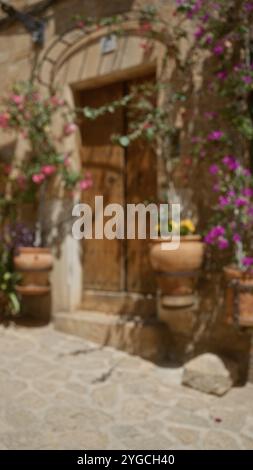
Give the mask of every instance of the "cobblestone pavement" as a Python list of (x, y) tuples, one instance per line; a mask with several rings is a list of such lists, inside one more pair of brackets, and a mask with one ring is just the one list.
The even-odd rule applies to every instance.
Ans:
[(52, 326), (37, 328), (11, 326), (7, 328), (0, 326), (0, 449), (162, 449), (253, 449), (253, 386), (249, 384), (242, 388), (235, 388), (222, 398), (206, 395), (180, 385), (182, 369), (178, 368), (159, 367), (146, 361), (109, 348), (102, 348), (78, 338), (54, 331)]

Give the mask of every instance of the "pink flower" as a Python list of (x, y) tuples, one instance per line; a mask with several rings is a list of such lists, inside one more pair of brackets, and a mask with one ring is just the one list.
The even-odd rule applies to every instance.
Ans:
[(226, 155), (222, 160), (224, 165), (232, 171), (234, 171), (238, 169), (240, 165), (239, 163), (234, 156), (228, 155)]
[(247, 75), (242, 77), (242, 81), (246, 84), (248, 84), (248, 85), (252, 83), (252, 77)]
[(64, 163), (63, 163), (66, 168), (69, 167), (70, 163), (70, 159), (69, 155), (66, 155), (64, 159)]
[(244, 257), (242, 261), (242, 262), (245, 267), (249, 267), (253, 265), (253, 257)]
[(19, 105), (21, 105), (23, 103), (24, 99), (24, 97), (20, 95), (16, 94), (12, 94), (14, 95), (11, 95), (11, 100), (14, 104)]
[(26, 184), (26, 179), (24, 175), (19, 175), (17, 179), (17, 183), (18, 183), (20, 189), (24, 189)]
[(221, 140), (224, 136), (224, 132), (217, 130), (213, 131), (208, 135), (208, 140), (211, 141), (217, 141)]
[(143, 51), (147, 51), (149, 48), (150, 47), (148, 43), (146, 42), (141, 42), (140, 45), (141, 48), (145, 50)]
[(142, 24), (141, 25), (139, 29), (140, 32), (147, 32), (151, 30), (152, 28), (152, 27), (151, 23), (147, 22), (146, 22)]
[(213, 51), (215, 55), (219, 56), (223, 54), (224, 52), (224, 46), (222, 44), (218, 44), (214, 47)]
[(194, 32), (194, 35), (196, 39), (197, 40), (201, 39), (205, 33), (205, 29), (201, 26)]
[(221, 80), (225, 80), (226, 79), (228, 75), (226, 71), (222, 70), (223, 71), (219, 71), (216, 76), (217, 76), (217, 78)]
[(239, 234), (237, 233), (236, 232), (233, 236), (233, 240), (236, 244), (237, 243), (241, 241), (241, 238)]
[(246, 2), (244, 6), (244, 8), (248, 13), (252, 11), (253, 11), (253, 2), (249, 2), (251, 1), (247, 2)]
[(41, 168), (41, 169), (44, 175), (49, 176), (53, 174), (54, 172), (55, 174), (56, 169), (55, 165), (46, 165)]
[(212, 164), (209, 168), (209, 170), (210, 174), (215, 175), (219, 172), (219, 168), (218, 165), (214, 164)]
[(76, 25), (78, 28), (83, 29), (85, 26), (85, 22), (81, 20), (79, 20)]
[(245, 188), (242, 192), (244, 196), (248, 197), (252, 197), (253, 195), (253, 189), (251, 188)]
[(10, 174), (12, 170), (12, 166), (9, 164), (5, 164), (4, 167), (4, 171), (5, 175), (9, 175)]
[(236, 199), (235, 203), (236, 207), (242, 207), (246, 205), (247, 205), (247, 201), (244, 199), (239, 197), (239, 198)]
[(91, 178), (86, 178), (82, 180), (81, 180), (79, 184), (80, 184), (80, 189), (82, 190), (86, 190), (90, 188), (91, 186), (92, 188), (93, 183)]
[(224, 207), (230, 204), (228, 203), (230, 202), (228, 197), (224, 196), (220, 196), (219, 199), (219, 203), (220, 207)]
[(61, 106), (65, 105), (64, 104), (64, 100), (60, 98), (55, 95), (53, 95), (52, 97), (51, 95), (50, 101), (52, 105), (56, 107)]
[(28, 137), (28, 133), (27, 130), (23, 129), (21, 132), (21, 136), (25, 139)]
[(64, 126), (64, 135), (67, 136), (68, 136), (75, 132), (77, 128), (77, 125), (73, 122), (71, 123), (66, 123)]
[(229, 244), (228, 240), (222, 237), (218, 239), (218, 245), (219, 249), (223, 250), (224, 249), (228, 248)]
[(39, 184), (45, 179), (45, 175), (42, 173), (37, 173), (39, 174), (35, 174), (32, 176), (32, 180), (35, 184)]
[(211, 120), (215, 118), (217, 114), (218, 113), (212, 112), (210, 111), (209, 113), (208, 111), (204, 113), (204, 117), (209, 120)]
[(7, 112), (5, 112), (0, 114), (0, 127), (4, 129), (6, 129), (7, 128), (9, 124), (10, 116)]

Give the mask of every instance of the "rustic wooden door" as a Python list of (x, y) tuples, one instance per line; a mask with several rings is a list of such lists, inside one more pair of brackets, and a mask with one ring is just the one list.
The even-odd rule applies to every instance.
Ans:
[[(81, 123), (82, 146), (81, 150), (83, 167), (93, 175), (93, 187), (83, 194), (83, 200), (94, 208), (95, 196), (102, 195), (104, 199), (104, 206), (111, 203), (120, 203), (125, 209), (127, 203), (136, 203), (156, 199), (156, 163), (155, 156), (150, 147), (142, 141), (136, 142), (125, 149), (111, 141), (111, 135), (116, 134), (124, 134), (129, 129), (128, 114), (125, 109), (120, 108), (114, 113), (107, 113), (95, 120), (83, 119)], [(144, 240), (98, 240), (93, 238), (92, 240), (84, 240), (83, 258), (84, 274), (84, 289), (105, 291), (151, 293), (155, 292), (155, 283), (148, 256), (148, 243)], [(131, 88), (131, 82), (121, 82), (94, 89), (84, 90), (78, 93), (77, 98), (79, 106), (99, 107), (104, 104), (120, 98)]]

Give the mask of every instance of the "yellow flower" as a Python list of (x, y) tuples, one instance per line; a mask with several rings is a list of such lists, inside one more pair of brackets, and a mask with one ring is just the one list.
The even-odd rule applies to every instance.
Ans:
[(190, 219), (185, 219), (181, 221), (181, 227), (187, 228), (190, 231), (188, 232), (194, 233), (196, 229), (195, 225), (193, 223)]
[(169, 226), (170, 224), (173, 231), (173, 229), (177, 230), (179, 228), (179, 224), (178, 224), (175, 222), (171, 220), (170, 219)]

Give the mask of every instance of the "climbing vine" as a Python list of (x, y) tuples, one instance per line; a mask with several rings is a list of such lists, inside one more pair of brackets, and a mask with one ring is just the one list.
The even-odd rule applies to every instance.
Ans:
[[(250, 238), (247, 234), (253, 225), (253, 182), (252, 178), (253, 102), (253, 38), (252, 30), (253, 2), (242, 0), (176, 0), (170, 21), (163, 20), (155, 8), (149, 6), (130, 14), (118, 15), (100, 20), (76, 18), (77, 26), (86, 32), (92, 28), (108, 27), (108, 31), (119, 36), (130, 33), (125, 28), (126, 22), (136, 20), (135, 33), (140, 36), (140, 46), (146, 55), (151, 51), (156, 41), (161, 42), (165, 48), (162, 70), (155, 85), (145, 84), (134, 89), (120, 100), (95, 109), (85, 107), (82, 111), (87, 119), (95, 119), (101, 114), (114, 112), (120, 106), (128, 107), (133, 117), (136, 111), (137, 120), (133, 118), (131, 128), (127, 135), (111, 137), (123, 146), (128, 146), (136, 138), (144, 138), (157, 146), (157, 139), (167, 160), (167, 167), (172, 168), (173, 149), (171, 145), (179, 129), (181, 136), (181, 176), (185, 175), (184, 183), (190, 185), (199, 177), (199, 168), (204, 168), (206, 177), (213, 179), (211, 190), (212, 212), (209, 220), (210, 230), (205, 226), (207, 243), (231, 254), (234, 262), (242, 269), (248, 269), (253, 265), (252, 246)], [(175, 61), (175, 73), (173, 78), (166, 76), (166, 68), (170, 59)], [(158, 106), (153, 96), (163, 89), (165, 97), (163, 104)], [(182, 54), (182, 43), (185, 39), (188, 44), (186, 54)], [(199, 70), (198, 78), (195, 70)], [(178, 160), (173, 161), (178, 166)]]

